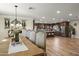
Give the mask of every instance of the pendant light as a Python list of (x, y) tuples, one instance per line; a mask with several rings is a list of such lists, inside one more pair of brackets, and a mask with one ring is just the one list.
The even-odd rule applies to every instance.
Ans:
[(19, 6), (15, 5), (14, 8), (15, 6), (15, 21), (14, 19), (11, 23), (11, 27), (15, 28), (19, 27), (23, 27), (22, 26), (21, 22), (17, 20), (17, 7)]

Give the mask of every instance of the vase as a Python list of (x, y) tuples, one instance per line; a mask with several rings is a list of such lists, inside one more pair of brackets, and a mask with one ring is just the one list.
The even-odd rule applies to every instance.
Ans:
[(19, 42), (19, 33), (15, 33), (15, 42)]

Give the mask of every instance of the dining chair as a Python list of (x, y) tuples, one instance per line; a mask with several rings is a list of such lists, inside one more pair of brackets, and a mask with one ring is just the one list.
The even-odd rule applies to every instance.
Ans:
[(35, 31), (31, 30), (22, 30), (23, 37), (24, 36), (28, 38), (28, 39), (34, 43), (35, 43), (35, 38), (36, 34), (35, 36)]
[(30, 32), (25, 29), (22, 30), (22, 35), (28, 38), (29, 38), (30, 33), (29, 35), (29, 33)]
[(34, 44), (35, 42), (35, 35), (36, 37), (35, 31), (31, 30), (29, 30), (29, 38)]
[(24, 29), (22, 29), (22, 35), (25, 36), (26, 36), (26, 30)]
[(44, 50), (44, 55), (46, 55), (46, 32), (43, 30), (38, 30), (36, 33), (36, 45)]

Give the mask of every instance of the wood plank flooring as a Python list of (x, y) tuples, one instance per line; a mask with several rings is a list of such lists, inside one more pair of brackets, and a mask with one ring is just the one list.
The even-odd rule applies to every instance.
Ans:
[[(79, 56), (79, 39), (75, 39), (73, 38), (71, 39), (71, 38), (65, 38), (65, 37), (50, 37), (46, 39), (47, 41), (46, 41), (46, 52), (47, 52), (47, 56)], [(5, 53), (6, 54), (7, 52), (6, 52), (8, 49), (5, 48), (8, 48), (8, 46), (7, 45), (10, 44), (7, 42), (7, 43), (4, 42), (5, 44), (3, 44), (0, 42), (0, 53)], [(37, 53), (37, 51), (35, 50), (34, 54), (36, 52)], [(0, 54), (1, 56), (2, 54)], [(4, 50), (3, 49), (4, 49)], [(5, 51), (4, 51), (5, 50)], [(4, 55), (4, 54), (3, 55)]]
[(79, 39), (73, 39), (75, 38), (70, 39), (72, 38), (59, 37), (49, 37), (48, 39), (47, 37), (46, 46), (46, 51), (48, 56), (79, 56)]

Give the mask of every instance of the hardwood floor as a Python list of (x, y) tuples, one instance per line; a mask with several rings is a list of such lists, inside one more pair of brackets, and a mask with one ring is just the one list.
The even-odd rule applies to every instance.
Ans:
[[(65, 38), (65, 37), (50, 37), (46, 39), (48, 41), (46, 41), (46, 53), (47, 53), (47, 56), (79, 56), (79, 39), (71, 39), (71, 38)], [(0, 53), (7, 53), (8, 49), (6, 49), (7, 48), (9, 47), (7, 45), (9, 45), (9, 42), (7, 41), (7, 43), (6, 42), (4, 42), (5, 44), (2, 44), (1, 42), (3, 41), (0, 42)], [(37, 49), (35, 51), (33, 51), (35, 47), (32, 50), (34, 54), (35, 53), (36, 54), (38, 50)], [(40, 52), (38, 52), (39, 54)], [(0, 54), (1, 56), (2, 54)], [(32, 44), (31, 47), (32, 47)], [(27, 41), (28, 42), (28, 41)], [(28, 44), (27, 44), (28, 45)], [(5, 46), (5, 47), (4, 46)], [(4, 48), (5, 48), (5, 49)], [(28, 53), (28, 52), (27, 52)], [(36, 53), (35, 52), (36, 52)], [(3, 55), (4, 55), (4, 54)]]
[(46, 47), (46, 51), (48, 56), (79, 56), (79, 39), (73, 39), (75, 38), (70, 39), (72, 38), (59, 37), (49, 37), (51, 38), (47, 38)]

